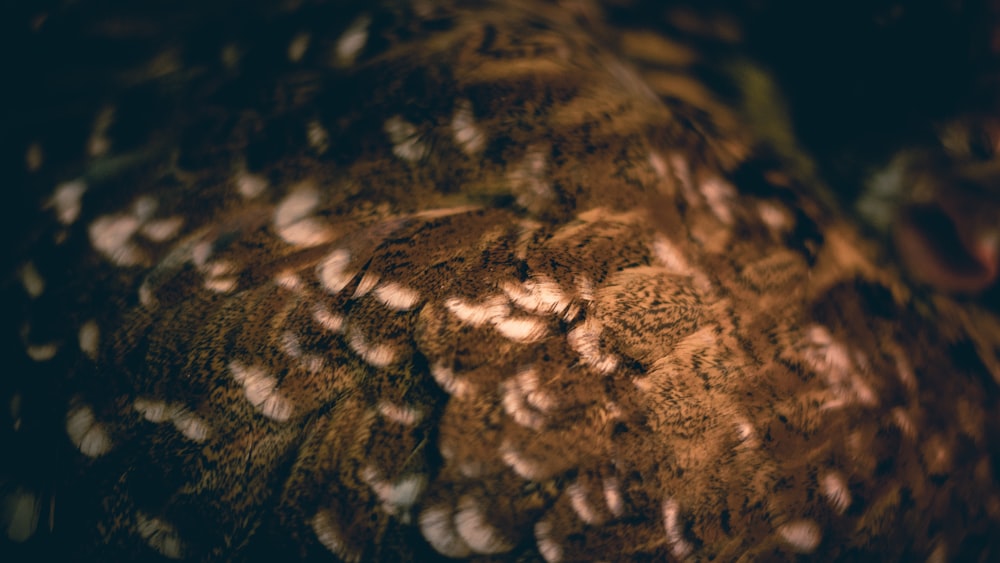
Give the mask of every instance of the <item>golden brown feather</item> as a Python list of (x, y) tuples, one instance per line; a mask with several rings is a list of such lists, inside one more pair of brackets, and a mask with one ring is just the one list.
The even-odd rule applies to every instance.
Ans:
[[(619, 50), (597, 7), (581, 1), (529, 9), (514, 3), (303, 4), (250, 4), (243, 12), (165, 22), (124, 9), (107, 15), (74, 6), (51, 12), (35, 33), (42, 44), (66, 29), (116, 45), (149, 42), (148, 58), (101, 71), (108, 91), (91, 92), (83, 131), (75, 155), (56, 160), (61, 120), (24, 130), (24, 179), (44, 219), (18, 259), (16, 343), (4, 398), (45, 407), (5, 431), (6, 529), (14, 555), (36, 548), (88, 560), (421, 560), (458, 558), (482, 561), (689, 560), (988, 560), (997, 555), (1000, 496), (995, 465), (1000, 426), (1000, 317), (982, 302), (912, 284), (877, 238), (783, 170), (752, 166), (754, 136), (721, 104), (695, 105), (686, 90), (664, 97), (665, 81), (652, 85)], [(58, 450), (55, 479), (30, 486), (36, 445)]]

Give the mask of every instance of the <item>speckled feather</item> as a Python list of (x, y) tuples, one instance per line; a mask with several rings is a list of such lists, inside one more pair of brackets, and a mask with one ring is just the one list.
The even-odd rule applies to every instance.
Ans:
[(170, 22), (86, 12), (85, 5), (54, 10), (33, 34), (81, 29), (113, 44), (148, 38), (150, 59), (102, 69), (107, 86), (84, 111), (89, 128), (69, 157), (58, 118), (22, 132), (26, 193), (43, 215), (16, 255), (13, 373), (4, 382), (12, 423), (5, 431), (6, 535), (29, 546), (90, 559), (271, 560), (275, 559), (394, 560), (796, 560), (987, 560), (997, 556), (1000, 318), (983, 304), (913, 286), (860, 227), (777, 169), (745, 175), (753, 140), (723, 107), (637, 72), (590, 6), (412, 2), (385, 6), (253, 5), (217, 38), (212, 17), (175, 25), (187, 31), (168, 41)]

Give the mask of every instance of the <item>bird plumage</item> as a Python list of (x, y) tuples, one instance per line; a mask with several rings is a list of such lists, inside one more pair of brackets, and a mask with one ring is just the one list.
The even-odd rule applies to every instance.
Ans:
[[(988, 303), (915, 284), (877, 236), (781, 166), (754, 161), (754, 137), (722, 103), (702, 108), (683, 86), (676, 97), (625, 56), (589, 3), (416, 3), (376, 5), (253, 4), (235, 15), (178, 11), (166, 22), (121, 9), (75, 24), (56, 9), (35, 33), (72, 28), (115, 44), (151, 40), (146, 59), (120, 68), (105, 64), (89, 103), (85, 130), (66, 164), (48, 147), (64, 134), (57, 117), (25, 131), (23, 176), (40, 217), (17, 262), (18, 338), (6, 387), (20, 405), (8, 436), (6, 535), (91, 560), (263, 560), (267, 559), (412, 560), (795, 560), (987, 560), (997, 554), (1000, 319)], [(51, 473), (30, 478), (43, 461)]]

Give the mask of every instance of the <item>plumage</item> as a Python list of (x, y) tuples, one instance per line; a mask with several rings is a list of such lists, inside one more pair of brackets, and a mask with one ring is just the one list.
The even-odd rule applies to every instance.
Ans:
[[(13, 127), (23, 156), (17, 175), (26, 204), (4, 300), (11, 305), (3, 392), (10, 414), (3, 434), (6, 549), (15, 557), (44, 553), (87, 560), (425, 560), (458, 558), (482, 561), (681, 560), (991, 560), (999, 547), (1000, 319), (994, 302), (916, 281), (884, 238), (783, 161), (758, 159), (755, 130), (687, 73), (698, 52), (678, 42), (673, 81), (636, 53), (641, 42), (602, 19), (617, 3), (417, 2), (373, 3), (267, 2), (99, 7), (83, 2), (46, 10), (27, 34), (28, 46), (85, 45), (87, 53), (42, 53), (66, 66), (40, 69), (25, 94), (42, 96)], [(80, 94), (49, 99), (85, 76)]]

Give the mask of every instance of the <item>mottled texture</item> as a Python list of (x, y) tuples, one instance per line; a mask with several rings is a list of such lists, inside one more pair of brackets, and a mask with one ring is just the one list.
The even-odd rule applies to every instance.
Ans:
[(1000, 317), (990, 303), (912, 283), (882, 241), (793, 173), (754, 159), (755, 134), (687, 72), (699, 51), (662, 35), (625, 34), (604, 25), (600, 7), (583, 1), (541, 3), (415, 2), (405, 3), (223, 3), (205, 8), (157, 4), (104, 11), (84, 2), (55, 9), (24, 32), (31, 49), (78, 42), (89, 52), (43, 52), (73, 71), (43, 67), (21, 93), (50, 96), (14, 124), (23, 212), (6, 287), (3, 459), (3, 548), (18, 558), (40, 553), (84, 560), (430, 560), (448, 557), (481, 561), (678, 560), (868, 560), (987, 561), (999, 557)]

